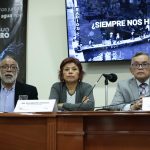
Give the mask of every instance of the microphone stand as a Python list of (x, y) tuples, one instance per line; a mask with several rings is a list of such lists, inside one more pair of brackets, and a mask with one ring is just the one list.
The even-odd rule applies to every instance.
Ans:
[(109, 105), (108, 104), (108, 80), (109, 79), (105, 78), (105, 106)]

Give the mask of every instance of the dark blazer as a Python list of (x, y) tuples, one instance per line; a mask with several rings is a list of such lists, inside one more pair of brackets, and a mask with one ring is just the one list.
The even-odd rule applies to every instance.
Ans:
[[(15, 101), (15, 107), (19, 97), (19, 95), (28, 95), (28, 99), (38, 99), (38, 95), (37, 88), (31, 85), (26, 84), (18, 82), (19, 81), (16, 81), (15, 90), (15, 98), (14, 103)], [(1, 79), (0, 81), (0, 90), (1, 88)]]

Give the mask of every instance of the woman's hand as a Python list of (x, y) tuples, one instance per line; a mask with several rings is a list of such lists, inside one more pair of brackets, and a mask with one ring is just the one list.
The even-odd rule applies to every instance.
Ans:
[(82, 103), (87, 103), (89, 100), (90, 99), (86, 96), (84, 96), (82, 100)]
[(58, 103), (57, 106), (59, 110), (61, 110), (63, 106), (63, 103)]

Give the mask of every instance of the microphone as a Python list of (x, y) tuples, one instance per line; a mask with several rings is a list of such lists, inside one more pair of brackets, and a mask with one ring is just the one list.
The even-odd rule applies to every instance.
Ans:
[(118, 78), (116, 74), (112, 73), (110, 74), (103, 74), (103, 76), (111, 82), (115, 82)]
[[(102, 77), (103, 76), (109, 80), (109, 81), (114, 82), (117, 80), (117, 75), (112, 73), (110, 74), (101, 74), (97, 81), (96, 82), (91, 89), (86, 97), (88, 97), (91, 93), (100, 80)], [(77, 109), (78, 111), (81, 107), (81, 106), (84, 102), (85, 100), (86, 102), (86, 99), (82, 101), (82, 104), (81, 102)]]
[[(114, 82), (117, 80), (117, 75), (112, 73), (110, 74), (104, 74), (100, 75), (100, 76), (96, 82), (93, 86), (89, 93), (88, 93), (87, 97), (90, 95), (93, 90), (100, 80), (102, 76), (103, 76), (109, 80), (109, 81)], [(81, 102), (83, 103), (86, 99)]]

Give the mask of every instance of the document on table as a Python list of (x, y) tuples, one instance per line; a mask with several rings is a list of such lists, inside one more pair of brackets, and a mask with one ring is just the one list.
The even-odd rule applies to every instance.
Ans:
[(150, 97), (146, 97), (142, 98), (142, 110), (146, 111), (150, 111)]

